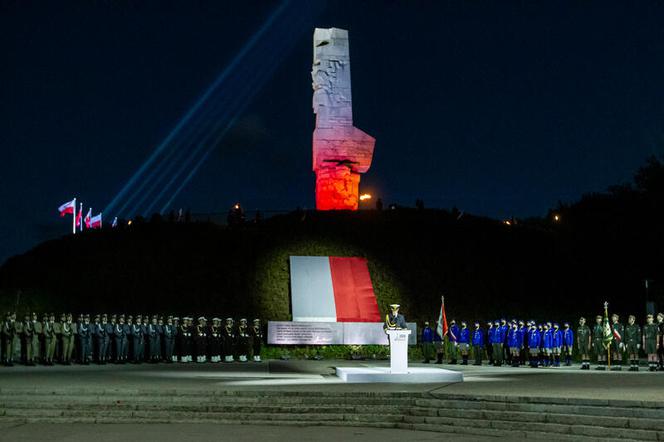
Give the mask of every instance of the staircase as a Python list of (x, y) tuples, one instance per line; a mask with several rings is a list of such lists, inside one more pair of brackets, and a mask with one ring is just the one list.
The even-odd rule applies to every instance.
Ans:
[(517, 438), (568, 440), (635, 440), (664, 441), (664, 402), (653, 402), (495, 396), (471, 396), (424, 393), (397, 393), (260, 391), (122, 390), (82, 390), (4, 389), (0, 391), (0, 423), (197, 423), (285, 425), (307, 426), (320, 425), (355, 426), (408, 429), (460, 434)]

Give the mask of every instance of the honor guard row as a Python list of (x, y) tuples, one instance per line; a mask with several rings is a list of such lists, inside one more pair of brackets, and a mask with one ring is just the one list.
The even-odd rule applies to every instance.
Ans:
[[(474, 365), (481, 365), (485, 355), (490, 365), (500, 366), (504, 363), (513, 367), (528, 365), (533, 368), (542, 367), (558, 367), (562, 364), (571, 366), (574, 353), (581, 359), (581, 369), (590, 370), (591, 353), (595, 355), (599, 370), (606, 370), (610, 354), (613, 370), (621, 370), (624, 358), (629, 360), (630, 371), (638, 371), (640, 351), (645, 353), (650, 371), (664, 370), (664, 313), (659, 313), (655, 324), (653, 315), (647, 315), (644, 327), (637, 325), (635, 316), (630, 315), (626, 326), (621, 325), (618, 314), (612, 315), (611, 324), (605, 324), (601, 315), (596, 316), (596, 323), (592, 331), (586, 323), (586, 319), (581, 317), (575, 333), (568, 322), (563, 322), (562, 327), (556, 322), (537, 323), (533, 321), (513, 320), (509, 322), (505, 319), (488, 321), (483, 329), (480, 321), (474, 321), (472, 331), (465, 320), (459, 326), (453, 318), (446, 333), (449, 344), (449, 364), (457, 364), (460, 355), (462, 365), (467, 365), (471, 352), (474, 357)], [(422, 349), (425, 363), (430, 363), (435, 348), (437, 365), (443, 363), (445, 345), (442, 337), (425, 322), (421, 335)]]
[(255, 318), (250, 326), (245, 318), (236, 323), (231, 317), (223, 321), (219, 318), (213, 318), (210, 325), (205, 317), (201, 316), (195, 320), (191, 317), (186, 317), (137, 315), (79, 315), (75, 322), (71, 314), (61, 314), (58, 322), (53, 314), (43, 315), (40, 321), (36, 313), (26, 314), (23, 320), (18, 320), (15, 313), (7, 313), (0, 329), (0, 357), (4, 365), (10, 366), (17, 361), (29, 366), (37, 364), (52, 365), (57, 361), (67, 366), (74, 362), (87, 365), (93, 362), (102, 365), (111, 362), (119, 364), (149, 362), (154, 363), (192, 362), (195, 358), (197, 362), (221, 362), (248, 361), (261, 362), (260, 356), (264, 335), (260, 320)]

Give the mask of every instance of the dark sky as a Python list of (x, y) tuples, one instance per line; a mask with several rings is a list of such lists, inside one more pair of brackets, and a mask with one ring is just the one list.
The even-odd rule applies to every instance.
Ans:
[[(330, 1), (321, 4), (316, 20), (302, 24), (295, 46), (285, 57), (264, 62), (277, 69), (239, 118), (236, 125), (173, 204), (197, 212), (224, 212), (236, 199), (249, 209), (284, 209), (313, 206), (313, 174), (311, 170), (311, 41), (313, 26), (346, 28), (350, 33), (355, 125), (378, 139), (373, 166), (362, 178), (362, 188), (390, 202), (412, 205), (418, 197), (429, 207), (458, 207), (468, 212), (496, 217), (542, 215), (559, 200), (572, 201), (584, 193), (626, 181), (649, 154), (661, 154), (664, 140), (664, 2), (614, 3), (610, 2)], [(70, 223), (57, 217), (57, 205), (76, 196), (96, 211), (105, 208), (130, 177), (277, 6), (278, 2), (154, 1), (0, 2), (0, 261), (43, 240), (66, 233)]]

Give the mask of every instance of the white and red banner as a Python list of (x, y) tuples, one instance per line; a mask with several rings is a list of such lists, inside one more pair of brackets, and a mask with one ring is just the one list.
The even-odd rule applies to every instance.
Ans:
[(100, 213), (89, 219), (89, 228), (94, 229), (98, 229), (102, 227), (102, 213)]
[(367, 260), (363, 258), (352, 257), (290, 256), (290, 267), (293, 321), (302, 322), (381, 322), (380, 315), (367, 264)]
[(86, 228), (89, 229), (91, 228), (90, 222), (91, 220), (91, 209), (90, 207), (84, 219), (84, 223)]
[(59, 212), (61, 217), (63, 217), (67, 214), (74, 214), (75, 209), (76, 205), (76, 198), (74, 198), (74, 199), (68, 202), (62, 204), (58, 209)]

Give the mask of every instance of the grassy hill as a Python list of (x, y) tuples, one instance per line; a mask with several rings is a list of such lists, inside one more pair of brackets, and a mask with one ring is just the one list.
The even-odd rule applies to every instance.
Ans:
[[(385, 312), (389, 303), (399, 302), (408, 320), (436, 319), (442, 293), (446, 295), (447, 314), (470, 320), (506, 316), (575, 321), (579, 315), (592, 316), (599, 313), (606, 298), (619, 313), (644, 313), (642, 281), (645, 276), (644, 262), (652, 262), (652, 254), (644, 253), (642, 245), (632, 243), (633, 235), (609, 237), (602, 231), (593, 236), (569, 225), (554, 225), (542, 220), (509, 226), (494, 220), (469, 216), (460, 218), (445, 210), (395, 210), (346, 213), (295, 212), (253, 224), (229, 227), (206, 223), (173, 223), (155, 220), (121, 228), (87, 232), (43, 243), (24, 255), (13, 257), (0, 269), (0, 308), (16, 310), (151, 313), (197, 314), (260, 317), (266, 320), (290, 320), (289, 255), (366, 256), (381, 312)], [(650, 265), (648, 277), (657, 278), (662, 271)]]

